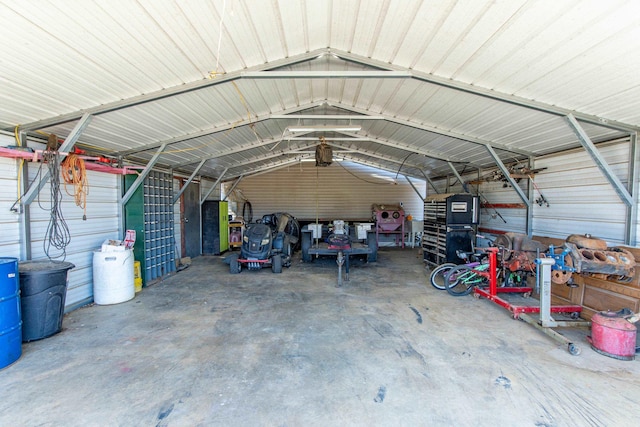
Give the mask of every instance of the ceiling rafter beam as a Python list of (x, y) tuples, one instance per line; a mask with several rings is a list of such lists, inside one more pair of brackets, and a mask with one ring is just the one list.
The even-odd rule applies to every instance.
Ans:
[(384, 120), (383, 116), (366, 115), (362, 114), (352, 115), (354, 114), (346, 115), (333, 115), (311, 114), (281, 114), (275, 115), (275, 114), (271, 116), (272, 119), (276, 119), (317, 120)]
[[(558, 116), (564, 117), (571, 114), (582, 121), (616, 130), (627, 132), (633, 132), (640, 131), (640, 127), (617, 121), (560, 107), (542, 102), (511, 95), (450, 79), (436, 76), (432, 74), (410, 70), (412, 77), (417, 80), (491, 99)], [(391, 64), (339, 50), (331, 49), (331, 53), (344, 60), (349, 61), (376, 68), (391, 71), (407, 71), (407, 68), (391, 65)]]
[[(342, 157), (346, 160), (356, 163), (386, 171), (392, 173), (397, 173), (397, 171), (372, 161), (362, 159), (354, 156), (347, 155)], [(416, 176), (415, 179), (422, 179)]]
[(487, 146), (486, 148), (505, 178), (520, 198), (526, 205), (529, 210), (531, 207), (531, 202), (529, 198), (511, 176), (511, 173), (502, 161), (498, 156), (491, 146)]
[(278, 169), (289, 165), (293, 163), (297, 163), (304, 159), (312, 157), (308, 154), (303, 154), (294, 158), (289, 158), (288, 160), (284, 160), (280, 162), (277, 162), (254, 169), (249, 172), (238, 173), (238, 174), (229, 177), (228, 181), (235, 179), (242, 175), (247, 176), (254, 175), (261, 172), (270, 171)]
[[(364, 156), (372, 157), (381, 160), (401, 165), (407, 166), (408, 168), (412, 168), (421, 170), (423, 168), (419, 165), (409, 164), (398, 159), (373, 153), (366, 150), (352, 150), (357, 154), (361, 154)], [(346, 151), (335, 151), (334, 149), (333, 155), (338, 155), (341, 153), (346, 153)], [(340, 144), (332, 144), (333, 147), (343, 148), (347, 148)]]
[(566, 120), (578, 138), (582, 146), (589, 155), (621, 199), (627, 206), (631, 206), (634, 203), (633, 198), (629, 192), (600, 153), (595, 145), (577, 120), (575, 116), (570, 114), (566, 116)]
[(202, 199), (200, 199), (200, 205), (202, 205), (213, 191), (219, 184), (228, 170), (228, 168), (225, 168), (221, 174), (218, 177), (213, 185)]
[[(457, 159), (453, 159), (444, 157), (438, 153), (429, 150), (425, 150), (391, 141), (380, 139), (381, 138), (368, 137), (367, 141), (376, 143), (382, 145), (405, 151), (423, 155), (430, 158), (443, 161), (449, 161), (457, 163), (462, 163), (469, 164), (468, 162)], [(361, 138), (358, 134), (347, 132), (339, 132), (345, 135), (350, 136), (354, 138)], [(354, 141), (357, 139), (353, 139)]]
[(161, 145), (158, 149), (152, 158), (147, 164), (143, 170), (138, 176), (134, 182), (122, 198), (119, 205), (123, 206), (126, 205), (140, 185), (144, 182), (144, 180), (148, 175), (151, 171), (153, 167), (157, 162), (160, 156), (166, 147), (166, 145)]
[[(232, 168), (236, 168), (246, 166), (250, 164), (278, 157), (285, 155), (290, 151), (296, 151), (291, 149), (281, 150), (282, 151), (272, 152), (267, 155), (262, 155), (247, 159), (246, 161), (240, 162), (233, 165)], [(300, 147), (299, 146), (299, 150), (306, 150), (310, 148), (315, 146), (317, 144), (308, 144)]]
[(316, 50), (259, 65), (246, 70), (229, 73), (210, 79), (207, 78), (159, 90), (145, 94), (112, 102), (108, 102), (97, 106), (28, 123), (22, 124), (21, 129), (27, 131), (35, 130), (70, 122), (78, 119), (84, 114), (98, 115), (131, 107), (179, 95), (207, 88), (240, 79), (243, 73), (249, 71), (262, 71), (277, 68), (311, 60), (326, 52), (327, 48), (321, 48)]
[(319, 78), (326, 79), (339, 78), (341, 79), (356, 78), (360, 79), (365, 78), (411, 78), (414, 77), (410, 71), (380, 70), (344, 71), (336, 71), (325, 70), (321, 71), (245, 71), (240, 74), (243, 79), (315, 79)]
[[(440, 135), (449, 137), (475, 144), (485, 146), (490, 145), (497, 149), (517, 154), (522, 156), (529, 157), (535, 154), (529, 151), (511, 148), (491, 141), (488, 141), (462, 134), (445, 130), (439, 128), (401, 119), (384, 114), (381, 114), (386, 121), (406, 126)], [(339, 108), (361, 114), (371, 114), (366, 110), (351, 106), (347, 106), (340, 103), (331, 102), (329, 105), (336, 108)]]
[(199, 164), (194, 170), (188, 179), (183, 185), (179, 192), (175, 195), (173, 200), (173, 204), (175, 204), (186, 189), (188, 186), (193, 180), (197, 174), (207, 161), (207, 159), (202, 159)]
[[(267, 120), (271, 118), (271, 114), (265, 115), (250, 119), (244, 119), (233, 123), (229, 123), (190, 134), (176, 137), (170, 139), (123, 151), (112, 153), (113, 156), (126, 156), (154, 149), (163, 144), (170, 145), (205, 136), (212, 135), (230, 130), (239, 127), (248, 125)], [(280, 113), (286, 112), (288, 111), (293, 113), (310, 108), (318, 107), (324, 103), (319, 101), (280, 111)], [(195, 160), (193, 163), (199, 160)]]

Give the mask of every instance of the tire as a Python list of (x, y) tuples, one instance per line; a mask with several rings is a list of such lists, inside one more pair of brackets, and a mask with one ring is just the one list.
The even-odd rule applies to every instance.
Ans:
[(483, 282), (483, 278), (474, 272), (472, 268), (465, 265), (459, 265), (459, 266), (452, 268), (445, 276), (446, 291), (453, 296), (464, 296), (470, 294), (475, 286)]
[(241, 271), (241, 264), (238, 260), (238, 256), (233, 256), (230, 260), (230, 273), (233, 274), (239, 274)]
[(279, 254), (272, 256), (272, 272), (277, 274), (282, 273), (282, 266), (283, 268), (282, 260), (282, 256)]
[(448, 272), (453, 268), (457, 266), (457, 264), (451, 263), (446, 263), (438, 266), (433, 269), (430, 274), (429, 281), (433, 287), (439, 290), (445, 290), (446, 288), (445, 281), (445, 277)]
[(306, 232), (306, 231), (302, 233), (301, 242), (301, 253), (302, 253), (301, 257), (303, 262), (313, 262), (313, 257), (309, 253), (309, 249), (311, 248), (312, 242), (312, 232)]
[(377, 262), (378, 253), (378, 249), (377, 240), (375, 232), (373, 232), (369, 231), (368, 233), (367, 231), (367, 246), (371, 249), (371, 253), (367, 255), (367, 262)]

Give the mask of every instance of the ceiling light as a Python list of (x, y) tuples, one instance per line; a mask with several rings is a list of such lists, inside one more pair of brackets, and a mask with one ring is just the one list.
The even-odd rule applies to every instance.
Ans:
[(355, 132), (359, 131), (363, 128), (358, 125), (322, 125), (306, 126), (302, 125), (300, 126), (291, 126), (287, 127), (288, 131), (293, 133), (300, 132), (331, 132), (329, 131), (338, 132)]

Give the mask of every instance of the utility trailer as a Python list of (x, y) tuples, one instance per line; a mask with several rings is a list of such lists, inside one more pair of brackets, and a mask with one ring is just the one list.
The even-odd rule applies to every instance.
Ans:
[(367, 231), (366, 244), (354, 241), (346, 234), (332, 234), (325, 240), (321, 238), (314, 238), (314, 230), (306, 227), (302, 230), (301, 237), (302, 262), (313, 262), (314, 258), (321, 256), (325, 256), (336, 257), (336, 262), (338, 266), (338, 286), (342, 286), (342, 267), (345, 266), (345, 280), (349, 281), (350, 258), (354, 256), (364, 257), (367, 262), (376, 262), (378, 249), (377, 245), (376, 230), (371, 230)]

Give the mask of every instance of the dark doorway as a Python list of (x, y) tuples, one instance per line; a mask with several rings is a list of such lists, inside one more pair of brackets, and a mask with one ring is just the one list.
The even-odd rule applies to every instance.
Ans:
[(181, 197), (182, 211), (182, 252), (189, 257), (195, 257), (201, 255), (201, 247), (200, 236), (201, 238), (200, 226), (201, 220), (200, 215), (200, 187), (198, 183), (191, 182), (187, 188), (183, 193)]

